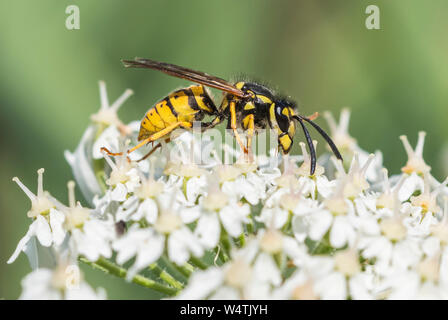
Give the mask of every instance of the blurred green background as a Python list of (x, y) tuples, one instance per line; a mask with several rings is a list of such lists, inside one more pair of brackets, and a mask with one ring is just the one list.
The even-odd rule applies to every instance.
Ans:
[[(252, 0), (202, 1), (113, 1), (109, 0), (35, 1), (5, 0), (0, 2), (0, 124), (1, 136), (0, 183), (0, 298), (15, 299), (20, 295), (20, 281), (30, 270), (24, 254), (12, 265), (5, 264), (18, 242), (25, 233), (30, 222), (26, 215), (31, 203), (10, 178), (18, 175), (31, 190), (36, 190), (38, 168), (45, 167), (45, 188), (62, 201), (66, 199), (66, 183), (72, 176), (63, 156), (64, 149), (73, 150), (89, 122), (89, 116), (99, 108), (98, 79), (106, 80), (111, 102), (129, 87), (136, 92), (119, 112), (125, 122), (141, 118), (149, 106), (185, 82), (158, 73), (123, 69), (119, 59), (141, 56), (183, 65), (227, 78), (242, 72), (269, 81), (299, 101), (302, 113), (329, 110), (338, 115), (341, 108), (348, 105), (352, 111), (350, 131), (362, 148), (369, 151), (383, 150), (385, 165), (396, 174), (407, 159), (398, 136), (406, 133), (414, 146), (418, 130), (428, 131), (424, 155), (439, 180), (448, 175), (446, 162), (443, 158), (448, 140), (448, 55), (447, 26), (448, 2), (444, 0), (362, 1), (333, 0), (282, 1)], [(87, 279), (94, 285), (101, 285), (107, 289), (110, 298), (149, 298), (153, 293), (93, 271), (85, 270)], [(377, 4), (381, 11), (381, 30), (366, 30), (365, 25), (365, 9), (370, 4)], [(69, 31), (65, 27), (65, 8), (73, 3), (80, 7), (81, 29)]]

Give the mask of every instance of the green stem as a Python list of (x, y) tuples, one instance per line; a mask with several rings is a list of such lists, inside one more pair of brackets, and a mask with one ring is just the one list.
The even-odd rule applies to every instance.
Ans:
[(181, 280), (183, 283), (187, 283), (188, 281), (188, 277), (190, 276), (185, 275), (181, 270), (166, 257), (166, 255), (162, 255), (161, 260), (161, 261), (166, 267), (169, 273), (174, 276), (178, 276), (176, 277)]
[(204, 270), (208, 268), (208, 265), (204, 263), (201, 259), (197, 258), (198, 257), (191, 256), (190, 261), (193, 265), (202, 270)]
[[(127, 270), (106, 259), (102, 258), (99, 259), (95, 262), (90, 261), (84, 257), (80, 257), (79, 260), (95, 269), (100, 270), (108, 274), (121, 278), (126, 278)], [(136, 275), (132, 278), (132, 282), (147, 288), (163, 293), (167, 295), (172, 296), (177, 294), (179, 290), (175, 288), (168, 287), (157, 282), (140, 275)]]
[(220, 239), (224, 253), (228, 256), (230, 256), (231, 246), (232, 248), (228, 234), (223, 230), (221, 234), (221, 239)]
[(240, 247), (246, 246), (245, 245), (246, 241), (245, 240), (245, 235), (246, 234), (242, 233), (239, 238), (240, 242)]
[(251, 222), (246, 225), (248, 234), (250, 234), (254, 233), (254, 226), (253, 222)]
[(181, 289), (183, 288), (183, 284), (175, 279), (173, 276), (166, 271), (159, 267), (157, 263), (154, 263), (149, 266), (149, 269), (156, 273), (158, 277), (174, 288)]
[(176, 269), (186, 277), (189, 278), (190, 276), (194, 271), (194, 267), (191, 265), (187, 263), (183, 266), (180, 266), (174, 265)]
[(216, 251), (218, 254), (219, 259), (221, 263), (222, 264), (226, 263), (229, 259), (229, 257), (225, 254), (223, 248), (222, 250), (222, 246), (223, 245), (217, 247), (217, 249), (219, 251)]
[(291, 231), (292, 225), (292, 219), (293, 215), (292, 212), (288, 212), (288, 216), (287, 221), (283, 227), (282, 228), (282, 232), (286, 234), (287, 234)]

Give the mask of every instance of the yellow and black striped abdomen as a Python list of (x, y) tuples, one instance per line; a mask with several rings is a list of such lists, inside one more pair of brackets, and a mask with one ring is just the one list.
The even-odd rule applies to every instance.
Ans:
[(218, 112), (214, 104), (204, 86), (200, 85), (194, 85), (187, 88), (180, 89), (173, 92), (159, 102), (147, 112), (141, 123), (138, 141), (142, 140), (159, 131), (169, 126), (178, 122), (187, 122), (191, 123), (195, 121), (201, 121), (205, 114), (213, 115)]

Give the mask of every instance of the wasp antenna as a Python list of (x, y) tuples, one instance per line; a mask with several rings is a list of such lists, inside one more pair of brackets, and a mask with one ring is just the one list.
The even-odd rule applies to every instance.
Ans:
[(124, 67), (129, 68), (144, 68), (145, 66), (140, 63), (141, 62), (130, 60), (126, 60), (122, 59), (121, 62), (123, 63)]
[(310, 153), (311, 164), (310, 171), (310, 175), (313, 175), (315, 171), (316, 165), (316, 155), (314, 145), (308, 130), (300, 117), (293, 117), (298, 120), (301, 125), (306, 138), (306, 139)]
[(324, 130), (311, 120), (305, 117), (299, 116), (297, 116), (297, 119), (302, 119), (306, 121), (312, 125), (321, 135), (326, 141), (329, 145), (332, 150), (332, 151), (338, 159), (343, 160), (343, 159), (338, 149), (332, 140)]

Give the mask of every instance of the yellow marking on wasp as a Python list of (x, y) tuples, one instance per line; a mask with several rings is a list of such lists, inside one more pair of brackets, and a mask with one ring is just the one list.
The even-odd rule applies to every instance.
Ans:
[(269, 98), (263, 95), (257, 95), (257, 97), (261, 99), (264, 103), (272, 104), (272, 100)]
[(204, 110), (208, 112), (213, 112), (213, 110), (208, 106), (204, 103), (204, 97), (202, 96), (206, 96), (210, 97), (210, 96), (207, 91), (207, 90), (204, 86), (200, 85), (196, 86), (191, 86), (190, 88), (192, 91), (194, 95), (195, 100), (201, 110)]
[(285, 134), (279, 138), (280, 145), (281, 145), (284, 152), (288, 152), (292, 144), (292, 141), (289, 135)]
[(166, 126), (163, 121), (159, 114), (158, 115), (156, 111), (154, 107), (153, 109), (149, 110), (146, 117), (150, 119), (148, 121), (157, 129), (154, 131), (158, 131), (157, 128), (160, 129), (162, 129), (166, 127)]
[(181, 121), (193, 121), (194, 119), (194, 115), (200, 110), (195, 110), (190, 106), (189, 102), (189, 98), (185, 91), (181, 90), (169, 95), (169, 100), (174, 110), (178, 115), (178, 120)]
[(291, 120), (289, 126), (288, 131), (288, 135), (292, 138), (294, 136), (295, 132), (295, 123), (292, 121)]
[[(275, 111), (275, 103), (272, 103), (269, 110), (269, 117), (271, 122), (274, 129), (278, 129), (278, 125), (276, 120)], [(281, 131), (280, 132), (281, 134)]]
[(235, 84), (236, 88), (241, 90), (245, 83), (246, 82), (239, 82)]
[(156, 108), (159, 115), (161, 117), (165, 124), (169, 124), (174, 123), (179, 121), (178, 119), (172, 112), (166, 101), (167, 100), (162, 100), (162, 101), (157, 104), (156, 104), (155, 108)]
[(245, 104), (244, 109), (245, 110), (250, 110), (255, 108), (255, 107), (252, 102), (249, 102)]
[(290, 115), (290, 116), (294, 116), (295, 114), (294, 109), (290, 107), (288, 107)]

